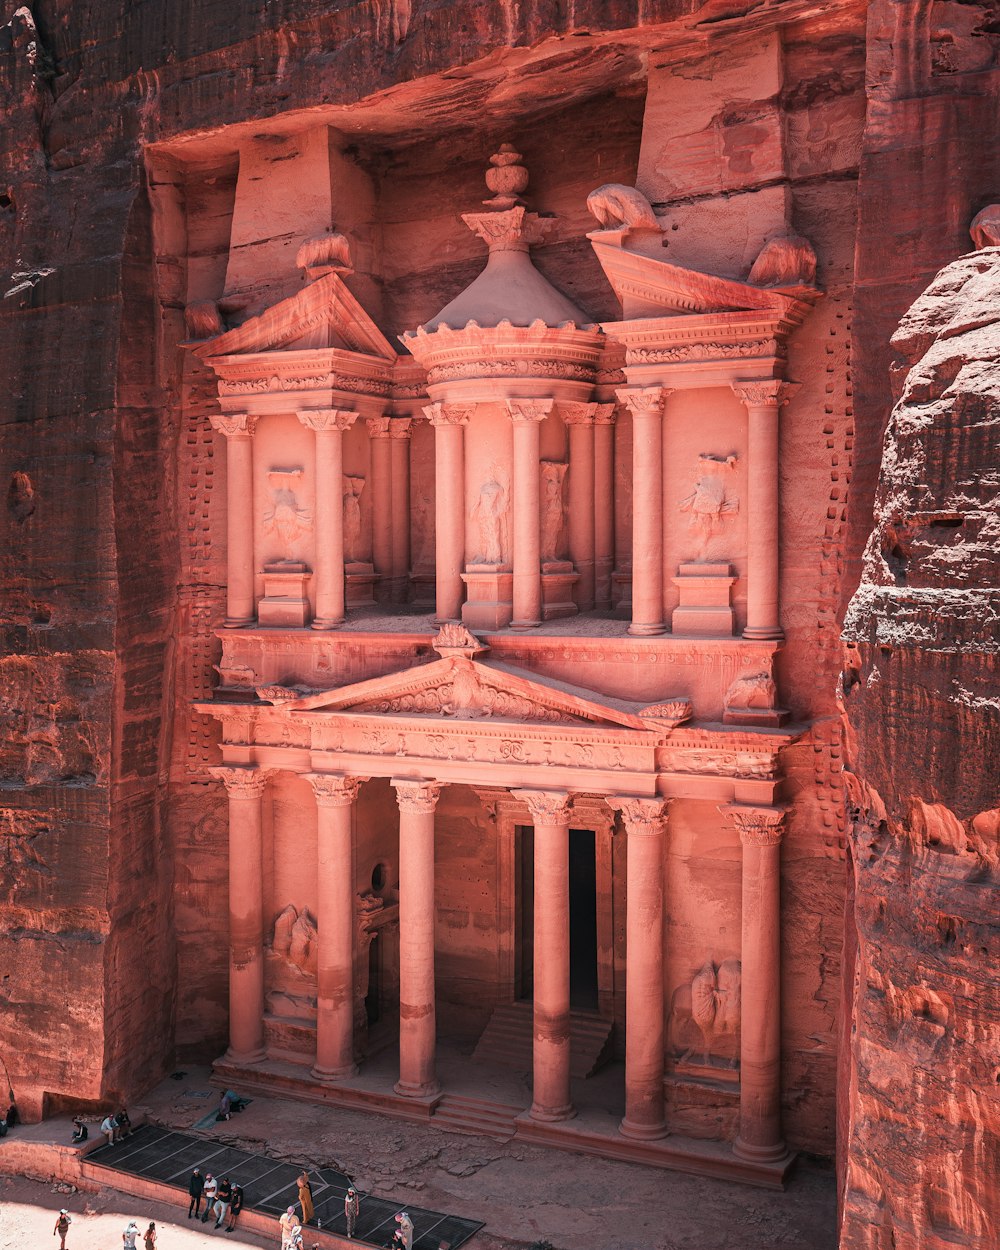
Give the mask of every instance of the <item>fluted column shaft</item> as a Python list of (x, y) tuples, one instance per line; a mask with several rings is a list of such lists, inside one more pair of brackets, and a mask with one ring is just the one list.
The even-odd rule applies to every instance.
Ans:
[(393, 569), (393, 545), (390, 428), (391, 422), (389, 417), (368, 418), (366, 423), (370, 442), (371, 465), (372, 541), (372, 556), (375, 573), (381, 578), (390, 579)]
[(614, 484), (614, 435), (615, 407), (611, 404), (598, 404), (595, 416), (594, 438), (595, 548), (595, 608), (605, 611), (610, 610), (612, 601), (612, 577), (615, 547)]
[(424, 411), (435, 430), (435, 535), (436, 557), (436, 618), (439, 623), (460, 620), (464, 596), (465, 512), (464, 426), (468, 423), (473, 408), (435, 403), (425, 407)]
[(395, 418), (390, 425), (392, 544), (392, 562), (393, 598), (400, 601), (405, 600), (410, 566), (410, 443), (411, 419)]
[(396, 1092), (406, 1097), (425, 1098), (433, 1096), (441, 1090), (436, 1075), (435, 938), (434, 854), (434, 818), (440, 787), (433, 783), (393, 780), (399, 809), (400, 1063)]
[(513, 425), (513, 473), (512, 478), (513, 500), (513, 605), (512, 628), (531, 628), (540, 625), (542, 618), (542, 599), (540, 545), (540, 494), (539, 471), (540, 424), (552, 409), (553, 400), (508, 400), (507, 404)]
[(558, 408), (569, 432), (569, 515), (568, 519), (569, 553), (578, 575), (575, 596), (578, 608), (582, 611), (593, 609), (595, 599), (595, 418), (598, 404), (562, 403)]
[(530, 1115), (540, 1121), (560, 1121), (574, 1115), (570, 1091), (571, 1056), (570, 1049), (569, 823), (571, 810), (568, 797), (565, 793), (517, 790), (512, 793), (527, 804), (534, 826), (533, 1098)]
[(226, 628), (236, 628), (252, 624), (256, 617), (254, 551), (253, 476), (253, 435), (257, 418), (247, 414), (212, 416), (212, 427), (225, 435), (227, 454), (227, 616), (224, 623)]
[(311, 1074), (318, 1080), (330, 1082), (356, 1073), (353, 1048), (354, 968), (354, 875), (352, 834), (353, 810), (361, 779), (341, 775), (308, 774), (317, 801), (317, 926), (318, 932), (316, 1060)]
[(745, 1158), (760, 1161), (776, 1161), (786, 1154), (781, 1127), (780, 874), (780, 848), (784, 811), (779, 808), (757, 808), (734, 805), (723, 809), (735, 823), (742, 841), (742, 924), (740, 1070), (740, 1130), (733, 1152)]
[(633, 430), (633, 489), (632, 620), (628, 633), (641, 636), (656, 635), (664, 632), (663, 538), (663, 498), (662, 465), (663, 411), (665, 398), (670, 392), (661, 387), (624, 389), (617, 392), (619, 398), (632, 414)]
[(230, 1011), (228, 1060), (234, 1063), (254, 1063), (264, 1058), (263, 868), (262, 801), (268, 774), (256, 768), (222, 766), (208, 771), (225, 784), (229, 802), (229, 1005)]
[(343, 433), (356, 421), (357, 413), (341, 410), (304, 410), (299, 412), (300, 421), (315, 432), (315, 486), (316, 540), (314, 566), (316, 611), (312, 627), (323, 630), (333, 628), (345, 620), (345, 588), (342, 484), (343, 476)]
[(619, 1130), (627, 1137), (649, 1140), (666, 1135), (663, 1081), (664, 1077), (663, 868), (663, 835), (667, 806), (663, 799), (609, 798), (609, 804), (621, 812), (627, 835), (626, 958), (626, 1060), (625, 1083), (626, 1111)]

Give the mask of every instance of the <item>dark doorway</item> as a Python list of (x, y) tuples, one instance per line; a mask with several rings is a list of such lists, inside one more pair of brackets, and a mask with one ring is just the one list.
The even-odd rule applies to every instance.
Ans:
[(520, 1000), (532, 1000), (533, 993), (534, 855), (534, 830), (532, 826), (517, 826), (515, 832), (515, 872), (518, 901), (515, 910), (514, 954), (515, 958), (515, 997)]
[(569, 839), (570, 935), (570, 996), (572, 1008), (579, 1010), (596, 1010), (598, 1006), (596, 856), (595, 831), (572, 829)]
[(369, 947), (368, 956), (368, 989), (365, 999), (365, 1005), (367, 1021), (369, 1026), (375, 1025), (381, 1018), (382, 1010), (382, 964), (379, 934), (375, 932), (372, 936)]

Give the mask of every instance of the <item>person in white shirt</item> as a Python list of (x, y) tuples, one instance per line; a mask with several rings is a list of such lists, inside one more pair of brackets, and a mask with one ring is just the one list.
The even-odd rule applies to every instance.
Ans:
[(395, 1217), (396, 1221), (399, 1225), (399, 1230), (402, 1234), (405, 1247), (405, 1250), (412, 1250), (413, 1242), (414, 1227), (411, 1219), (406, 1211), (401, 1211)]
[(100, 1128), (107, 1138), (107, 1144), (113, 1144), (116, 1140), (119, 1133), (119, 1129), (116, 1119), (113, 1115), (109, 1114), (102, 1122)]
[(218, 1187), (218, 1183), (216, 1179), (211, 1173), (206, 1174), (203, 1196), (205, 1201), (205, 1209), (201, 1217), (201, 1222), (207, 1222), (217, 1195)]
[(124, 1250), (135, 1250), (139, 1228), (133, 1219), (126, 1227), (123, 1233), (123, 1242)]
[(293, 1228), (298, 1225), (298, 1219), (294, 1206), (289, 1206), (286, 1211), (279, 1219), (279, 1223), (281, 1230), (281, 1244), (282, 1250), (287, 1250), (290, 1241)]

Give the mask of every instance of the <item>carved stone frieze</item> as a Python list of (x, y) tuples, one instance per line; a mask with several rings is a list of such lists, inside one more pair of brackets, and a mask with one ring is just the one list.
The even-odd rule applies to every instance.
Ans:
[(685, 773), (706, 776), (730, 777), (744, 779), (771, 779), (776, 775), (777, 769), (776, 757), (771, 753), (756, 754), (747, 751), (703, 750), (666, 747), (658, 751), (658, 762), (660, 770), (670, 773)]
[(651, 348), (636, 347), (628, 349), (628, 364), (659, 364), (701, 360), (784, 357), (785, 346), (772, 337), (738, 341), (708, 341), (676, 344), (667, 347)]

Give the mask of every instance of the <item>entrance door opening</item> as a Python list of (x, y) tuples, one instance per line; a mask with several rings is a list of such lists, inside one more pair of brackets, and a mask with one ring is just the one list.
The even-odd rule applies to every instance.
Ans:
[(515, 997), (519, 1000), (531, 1001), (533, 997), (533, 941), (534, 919), (534, 828), (530, 826), (517, 826), (515, 833), (515, 871), (517, 891), (517, 905), (515, 910), (514, 954), (515, 958)]
[(572, 829), (569, 838), (570, 948), (570, 992), (571, 1008), (578, 1010), (596, 1010), (598, 1005), (596, 858), (595, 834), (593, 830), (580, 830)]
[(382, 964), (380, 950), (379, 935), (376, 931), (372, 936), (369, 947), (368, 956), (368, 989), (365, 999), (365, 1007), (367, 1019), (369, 1026), (377, 1024), (381, 1018), (382, 1010), (382, 987), (381, 980)]

